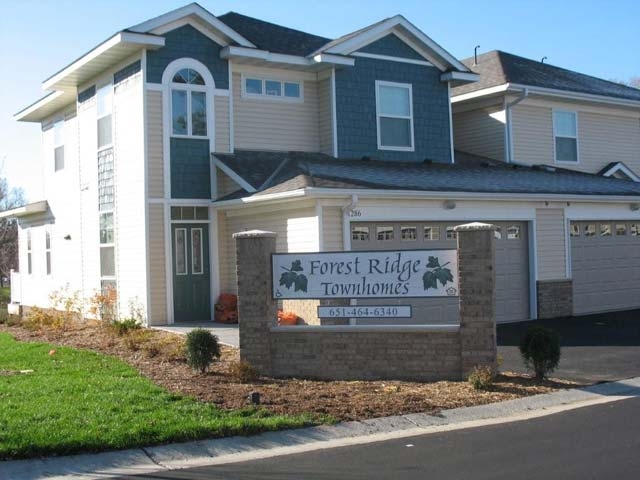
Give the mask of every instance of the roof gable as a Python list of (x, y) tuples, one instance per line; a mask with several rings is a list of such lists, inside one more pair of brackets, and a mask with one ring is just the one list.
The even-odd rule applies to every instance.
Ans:
[(417, 60), (424, 60), (424, 57), (392, 32), (358, 50), (359, 53), (365, 53)]

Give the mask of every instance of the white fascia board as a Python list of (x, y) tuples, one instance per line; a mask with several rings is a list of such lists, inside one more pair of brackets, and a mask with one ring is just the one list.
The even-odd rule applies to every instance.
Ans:
[(311, 58), (300, 56), (276, 53), (258, 49), (235, 46), (227, 46), (222, 49), (220, 56), (225, 59), (244, 58), (261, 60), (266, 62), (284, 64), (306, 67), (311, 67), (320, 64), (350, 66), (355, 65), (355, 59), (337, 55), (320, 54), (316, 55)]
[(148, 32), (164, 25), (181, 19), (189, 15), (193, 15), (198, 17), (229, 38), (240, 45), (248, 47), (256, 47), (251, 42), (234, 30), (229, 27), (221, 21), (210, 12), (196, 3), (192, 3), (134, 26), (128, 29), (135, 32)]
[(236, 182), (240, 186), (248, 192), (253, 194), (257, 190), (233, 170), (217, 158), (212, 154), (211, 156), (213, 164)]
[(0, 212), (0, 218), (17, 218), (35, 214), (40, 213), (45, 213), (48, 209), (48, 202), (45, 200), (36, 202), (12, 209), (6, 211)]
[(64, 91), (55, 91), (48, 94), (44, 97), (40, 99), (16, 113), (13, 116), (16, 121), (39, 121), (34, 118), (30, 118), (31, 115), (35, 113), (42, 108), (49, 105), (59, 98), (64, 95)]
[(312, 56), (314, 63), (324, 63), (334, 65), (351, 66), (355, 66), (355, 59), (353, 58), (337, 55), (323, 53)]
[(624, 164), (620, 162), (616, 164), (602, 174), (602, 176), (606, 177), (610, 177), (614, 174), (619, 171), (623, 173), (632, 180), (636, 182), (640, 182), (640, 177)]
[(110, 50), (120, 45), (129, 45), (138, 46), (144, 48), (156, 49), (164, 46), (165, 42), (164, 38), (159, 36), (128, 32), (119, 32), (98, 46), (43, 82), (42, 87), (45, 90), (55, 89), (57, 83), (61, 81), (70, 74), (76, 71)]
[(608, 96), (591, 94), (556, 89), (509, 83), (510, 88), (520, 90), (528, 89), (530, 94), (535, 93), (542, 95), (561, 97), (574, 100), (580, 100), (603, 103), (640, 108), (640, 101), (620, 98)]
[(506, 92), (510, 86), (509, 82), (504, 84), (500, 85), (479, 90), (466, 93), (465, 94), (455, 95), (451, 97), (451, 102), (455, 103), (480, 97), (493, 95), (497, 93), (501, 93)]
[(451, 72), (446, 72), (440, 75), (440, 79), (442, 82), (457, 81), (462, 81), (471, 83), (472, 82), (476, 82), (480, 80), (480, 75), (474, 73), (453, 71)]
[[(414, 37), (432, 52), (441, 57), (444, 61), (457, 70), (464, 72), (469, 72), (468, 68), (405, 18), (401, 15), (396, 15), (370, 28), (364, 30), (360, 33), (347, 38), (326, 50), (326, 53), (330, 53), (343, 55), (347, 55), (376, 40), (382, 35), (387, 32), (391, 33), (394, 28), (401, 27)], [(313, 54), (323, 52), (322, 48)]]
[(281, 192), (272, 194), (258, 195), (236, 199), (216, 202), (215, 200), (213, 203), (213, 207), (217, 208), (222, 207), (241, 207), (248, 204), (261, 203), (275, 203), (294, 198), (307, 197), (306, 189), (298, 189), (285, 192)]

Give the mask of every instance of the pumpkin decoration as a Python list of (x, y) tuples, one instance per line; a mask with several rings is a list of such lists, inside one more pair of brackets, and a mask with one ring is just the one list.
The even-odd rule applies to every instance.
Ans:
[(278, 326), (287, 326), (296, 325), (298, 320), (298, 316), (294, 312), (278, 310)]

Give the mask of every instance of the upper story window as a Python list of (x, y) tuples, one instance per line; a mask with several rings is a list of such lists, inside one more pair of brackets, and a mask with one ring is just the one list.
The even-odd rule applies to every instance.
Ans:
[(98, 149), (109, 147), (112, 145), (112, 84), (107, 84), (97, 89), (97, 141)]
[(207, 136), (207, 107), (205, 87), (205, 81), (201, 74), (190, 68), (185, 68), (178, 71), (172, 78), (171, 103), (172, 115), (172, 133), (176, 136), (188, 136), (203, 137)]
[(242, 94), (244, 97), (288, 100), (302, 100), (303, 96), (303, 91), (301, 82), (254, 77), (243, 77)]
[(53, 127), (54, 143), (54, 171), (59, 171), (64, 169), (64, 120), (60, 120), (55, 123)]
[(578, 162), (577, 127), (577, 113), (568, 111), (553, 111), (553, 122), (555, 149), (555, 158), (556, 162)]
[(30, 228), (28, 228), (26, 233), (27, 237), (27, 272), (30, 276), (31, 275), (33, 271), (32, 256), (32, 232)]
[(380, 81), (376, 81), (376, 97), (377, 129), (378, 149), (383, 150), (414, 151), (414, 146), (412, 95), (412, 84), (405, 84)]

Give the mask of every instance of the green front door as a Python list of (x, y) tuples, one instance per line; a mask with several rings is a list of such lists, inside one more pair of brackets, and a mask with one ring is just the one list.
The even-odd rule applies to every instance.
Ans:
[(212, 320), (211, 311), (211, 294), (209, 264), (208, 224), (200, 224), (195, 223), (191, 224), (172, 224), (173, 252), (173, 278), (174, 318), (176, 322), (189, 321), (205, 321)]

